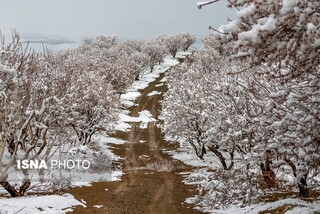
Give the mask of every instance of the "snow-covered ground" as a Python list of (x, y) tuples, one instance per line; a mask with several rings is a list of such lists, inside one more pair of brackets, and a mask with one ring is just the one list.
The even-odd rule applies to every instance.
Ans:
[(299, 199), (287, 198), (289, 199), (285, 199), (273, 202), (260, 204), (249, 206), (243, 207), (245, 208), (231, 207), (230, 208), (223, 210), (216, 210), (200, 209), (198, 206), (197, 208), (205, 212), (220, 214), (257, 214), (264, 211), (269, 210), (273, 210), (279, 207), (286, 205), (290, 205), (295, 208), (293, 208), (285, 212), (285, 214), (312, 214), (315, 212), (319, 212), (320, 210), (320, 201), (309, 202)]
[(0, 214), (13, 214), (17, 213), (30, 214), (42, 213), (51, 214), (57, 214), (69, 212), (73, 211), (73, 207), (78, 206), (82, 206), (86, 207), (86, 205), (82, 203), (77, 200), (70, 194), (66, 194), (62, 195), (58, 195), (36, 196), (28, 196), (20, 198), (1, 198), (0, 203)]
[(232, 205), (225, 208), (212, 208), (216, 205), (212, 202), (212, 198), (215, 195), (205, 194), (208, 189), (212, 188), (212, 184), (217, 181), (210, 180), (210, 176), (215, 172), (211, 171), (208, 171), (208, 168), (201, 168), (191, 172), (187, 172), (179, 173), (185, 178), (184, 183), (188, 185), (193, 185), (198, 186), (199, 194), (201, 195), (195, 195), (192, 197), (187, 198), (185, 202), (189, 204), (193, 204), (198, 205), (194, 208), (207, 213), (226, 214), (257, 214), (263, 211), (269, 211), (274, 210), (282, 206), (286, 205), (287, 209), (286, 214), (313, 214), (315, 211), (320, 212), (320, 200), (314, 200), (311, 202), (306, 201), (299, 198), (290, 198), (282, 199), (277, 201), (261, 203), (255, 204), (248, 206), (241, 207)]
[(193, 149), (190, 145), (185, 144), (181, 144), (179, 149), (178, 149), (174, 151), (165, 151), (169, 154), (174, 158), (181, 161), (187, 165), (193, 166), (196, 167), (204, 167), (215, 170), (216, 169), (221, 167), (221, 164), (218, 158), (212, 155), (208, 155), (207, 157), (202, 160), (197, 156), (196, 155)]
[[(320, 199), (312, 202), (308, 202), (297, 198), (289, 198), (272, 202), (256, 204), (251, 206), (241, 207), (231, 206), (225, 209), (215, 209), (208, 207), (208, 201), (204, 201), (198, 194), (194, 196), (186, 199), (185, 203), (194, 204), (198, 205), (194, 208), (204, 212), (222, 214), (257, 214), (262, 211), (271, 210), (275, 209), (284, 205), (289, 205), (294, 208), (285, 212), (287, 214), (305, 214), (314, 213), (315, 211), (320, 212)], [(181, 143), (180, 148), (174, 151), (167, 151), (168, 154), (172, 155), (172, 157), (181, 161), (188, 165), (193, 166), (199, 168), (193, 171), (180, 173), (184, 178), (184, 183), (188, 185), (194, 185), (198, 186), (200, 193), (203, 189), (202, 186), (206, 186), (210, 185), (208, 182), (210, 174), (214, 173), (214, 169), (221, 168), (221, 165), (217, 157), (213, 155), (208, 155), (202, 160), (198, 157), (196, 155), (192, 147), (186, 143)]]

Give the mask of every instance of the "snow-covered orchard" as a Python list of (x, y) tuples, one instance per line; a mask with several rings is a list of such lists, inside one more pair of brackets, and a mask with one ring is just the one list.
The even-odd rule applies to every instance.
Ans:
[[(177, 47), (177, 51), (187, 49), (195, 40), (193, 35), (187, 33), (171, 36), (163, 36), (163, 40), (140, 41), (132, 40), (121, 42), (114, 36), (99, 36), (93, 39), (85, 39), (82, 45), (76, 48), (63, 50), (55, 54), (44, 48), (43, 52), (37, 52), (21, 44), (19, 34), (14, 32), (11, 38), (0, 34), (0, 100), (0, 137), (1, 141), (0, 150), (0, 167), (1, 185), (12, 197), (23, 196), (28, 189), (37, 190), (34, 186), (44, 181), (45, 191), (50, 191), (68, 187), (67, 183), (61, 184), (59, 180), (50, 177), (31, 179), (29, 170), (21, 170), (21, 178), (17, 181), (16, 166), (17, 160), (44, 160), (48, 162), (54, 157), (65, 158), (90, 158), (95, 170), (112, 170), (112, 161), (105, 152), (94, 136), (106, 136), (115, 131), (115, 127), (118, 123), (121, 106), (120, 97), (132, 84), (147, 72), (152, 71), (155, 66), (163, 62), (165, 58), (169, 53), (169, 48), (173, 37), (181, 41)], [(39, 176), (45, 176), (47, 172), (39, 169)], [(71, 172), (70, 177), (75, 176)]]
[[(250, 213), (286, 211), (293, 213), (319, 213), (320, 192), (320, 0), (211, 0), (198, 3), (198, 9), (214, 7), (216, 2), (223, 2), (235, 11), (237, 18), (222, 26), (209, 26), (211, 33), (202, 39), (202, 45), (192, 52), (186, 52), (196, 40), (196, 36), (186, 32), (173, 35), (162, 35), (147, 41), (130, 40), (122, 41), (116, 36), (100, 36), (84, 39), (80, 46), (55, 53), (45, 48), (41, 51), (35, 51), (22, 42), (18, 33), (13, 31), (12, 37), (0, 36), (0, 194), (5, 196), (0, 201), (5, 211), (33, 213), (38, 211), (59, 212), (72, 211), (72, 206), (81, 206), (89, 209), (118, 210), (122, 212), (147, 210), (151, 212), (172, 211), (187, 209), (182, 200), (202, 211), (216, 213)], [(45, 196), (31, 196), (27, 194), (55, 192), (72, 187), (86, 185), (98, 181), (99, 193), (93, 188), (81, 193)], [(52, 168), (52, 160), (76, 160), (82, 162), (82, 168), (74, 171)], [(51, 164), (51, 168), (30, 169), (23, 164), (37, 161)], [(105, 186), (103, 182), (116, 180), (124, 172), (122, 183)], [(92, 167), (84, 168), (83, 161), (89, 161)], [(120, 202), (124, 209), (117, 207)]]
[[(209, 27), (214, 32), (203, 40), (203, 45), (180, 66), (167, 74), (168, 91), (162, 103), (161, 117), (164, 121), (162, 128), (168, 140), (178, 140), (183, 148), (178, 158), (188, 162), (183, 156), (191, 151), (202, 160), (209, 159), (211, 164), (207, 164), (212, 171), (200, 171), (187, 177), (185, 182), (199, 185), (199, 195), (192, 198), (188, 202), (196, 203), (206, 211), (230, 207), (232, 205), (242, 207), (263, 202), (265, 198), (277, 193), (297, 192), (300, 197), (309, 197), (319, 190), (320, 174), (320, 121), (319, 116), (320, 104), (320, 68), (319, 64), (320, 48), (320, 1), (307, 1), (285, 0), (281, 1), (233, 0), (227, 2), (228, 7), (236, 8), (238, 19), (218, 28)], [(218, 1), (200, 2), (197, 7), (213, 4)]]

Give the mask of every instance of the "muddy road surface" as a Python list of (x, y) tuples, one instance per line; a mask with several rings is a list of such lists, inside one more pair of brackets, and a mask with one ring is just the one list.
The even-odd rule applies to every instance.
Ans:
[(126, 141), (127, 143), (120, 145), (112, 145), (114, 153), (122, 158), (119, 162), (125, 174), (121, 177), (121, 181), (117, 182), (104, 182), (94, 183), (89, 187), (74, 188), (67, 191), (73, 195), (78, 201), (85, 200), (87, 208), (79, 206), (74, 209), (74, 213), (102, 213), (121, 214), (125, 213), (176, 214), (201, 213), (188, 204), (184, 204), (184, 199), (195, 194), (195, 187), (182, 184), (183, 176), (178, 173), (191, 171), (191, 168), (181, 162), (170, 157), (165, 151), (175, 150), (179, 145), (167, 142), (163, 140), (163, 134), (157, 126), (161, 121), (157, 120), (160, 108), (159, 102), (162, 98), (162, 94), (156, 94), (152, 96), (148, 96), (149, 93), (155, 91), (163, 93), (167, 90), (165, 83), (161, 82), (165, 74), (161, 74), (154, 82), (150, 83), (148, 87), (139, 91), (141, 95), (136, 101), (134, 106), (129, 108), (130, 116), (134, 117), (138, 117), (139, 111), (148, 110), (157, 121), (155, 122), (149, 122), (147, 127), (140, 128), (140, 122), (131, 122), (131, 131), (126, 132), (118, 131), (112, 137), (118, 138)]

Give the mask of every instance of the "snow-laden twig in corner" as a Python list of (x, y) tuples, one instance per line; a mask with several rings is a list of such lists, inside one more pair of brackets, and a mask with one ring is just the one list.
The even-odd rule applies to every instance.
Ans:
[(202, 5), (203, 6), (214, 3), (220, 1), (218, 0), (213, 0), (213, 1), (199, 2), (197, 4), (198, 9), (202, 9)]

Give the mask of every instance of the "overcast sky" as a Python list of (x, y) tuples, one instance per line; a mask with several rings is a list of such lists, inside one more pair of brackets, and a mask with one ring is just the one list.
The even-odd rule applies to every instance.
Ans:
[(64, 40), (78, 40), (88, 37), (92, 37), (103, 34), (106, 35), (116, 35), (121, 39), (149, 39), (161, 34), (172, 34), (180, 32), (190, 32), (202, 37), (209, 33), (208, 26), (211, 25), (216, 27), (227, 22), (227, 18), (235, 19), (235, 12), (225, 6), (225, 0), (215, 4), (207, 6), (200, 10), (196, 6), (197, 0), (0, 0), (0, 28), (6, 35), (10, 35), (11, 29), (15, 29), (21, 34), (24, 39), (33, 40), (37, 41), (42, 40), (56, 44), (63, 43), (67, 44)]

